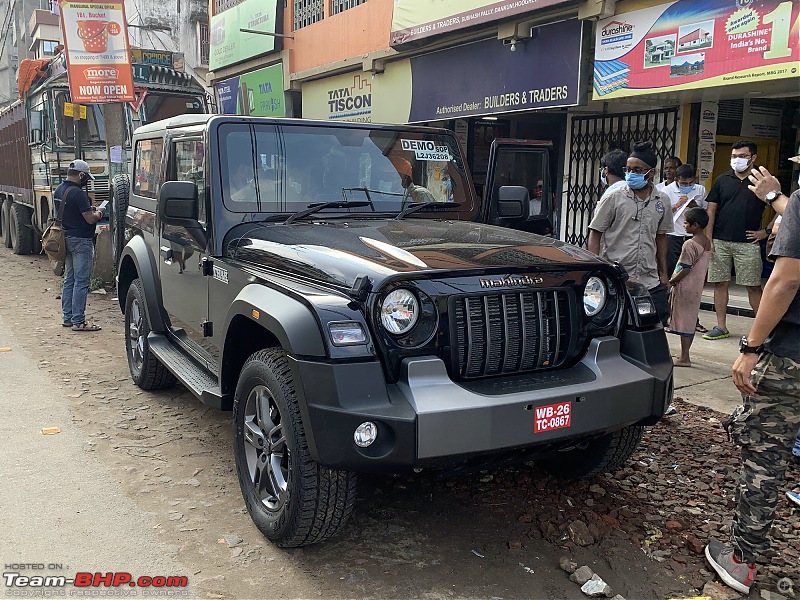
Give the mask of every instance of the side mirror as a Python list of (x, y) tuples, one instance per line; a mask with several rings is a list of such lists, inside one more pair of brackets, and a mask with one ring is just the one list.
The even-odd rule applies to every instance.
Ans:
[(31, 110), (29, 114), (29, 139), (31, 143), (41, 143), (43, 135), (42, 133), (43, 127), (43, 115), (42, 111)]
[(524, 186), (503, 186), (499, 188), (497, 196), (497, 217), (504, 219), (527, 220), (529, 216), (530, 206), (529, 192)]
[(198, 188), (193, 182), (183, 181), (172, 181), (163, 183), (159, 190), (157, 202), (157, 215), (162, 224), (185, 228), (189, 234), (204, 249), (208, 241), (204, 229), (198, 220), (199, 212), (199, 203)]

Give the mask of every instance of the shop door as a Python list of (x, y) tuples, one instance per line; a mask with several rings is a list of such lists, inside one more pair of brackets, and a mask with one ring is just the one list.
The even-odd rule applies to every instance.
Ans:
[(588, 227), (594, 212), (594, 207), (603, 190), (600, 180), (600, 160), (605, 153), (614, 148), (621, 148), (627, 151), (631, 150), (634, 144), (643, 141), (651, 141), (659, 158), (658, 174), (665, 158), (676, 154), (677, 108), (611, 115), (599, 115), (573, 118), (572, 122), (567, 163), (567, 195), (563, 219), (564, 233), (562, 237), (566, 242), (584, 247), (588, 238)]

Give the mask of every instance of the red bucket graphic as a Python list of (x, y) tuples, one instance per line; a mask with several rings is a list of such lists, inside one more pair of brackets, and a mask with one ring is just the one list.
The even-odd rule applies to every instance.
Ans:
[(93, 53), (101, 53), (107, 51), (108, 47), (108, 21), (94, 20), (77, 20), (78, 31), (78, 37), (82, 40), (85, 51)]

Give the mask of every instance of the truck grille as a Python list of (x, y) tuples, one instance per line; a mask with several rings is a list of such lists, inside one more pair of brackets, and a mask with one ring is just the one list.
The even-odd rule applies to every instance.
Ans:
[(567, 359), (572, 335), (568, 292), (563, 290), (525, 292), (494, 294), (454, 298), (451, 314), (451, 342), (453, 367), (461, 378), (472, 378), (524, 372), (558, 367)]

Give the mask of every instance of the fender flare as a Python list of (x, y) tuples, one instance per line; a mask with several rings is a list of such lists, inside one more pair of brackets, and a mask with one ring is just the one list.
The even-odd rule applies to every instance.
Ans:
[[(144, 289), (146, 300), (145, 307), (152, 332), (166, 332), (166, 326), (161, 309), (161, 288), (157, 273), (157, 269), (152, 255), (141, 235), (134, 235), (124, 248), (119, 262), (118, 291), (120, 305), (123, 311), (125, 306), (125, 297), (131, 281), (136, 278), (140, 279)], [(137, 275), (127, 281), (123, 282), (122, 277), (131, 262)], [(119, 288), (124, 282), (126, 294), (121, 293)]]
[[(229, 308), (225, 322), (226, 335), (233, 319), (239, 315), (247, 317), (274, 335), (284, 349), (291, 355), (327, 358), (327, 351), (318, 320), (312, 309), (295, 299), (289, 297), (278, 291), (260, 284), (248, 284), (240, 291)], [(259, 318), (254, 317), (253, 310), (259, 311)]]

